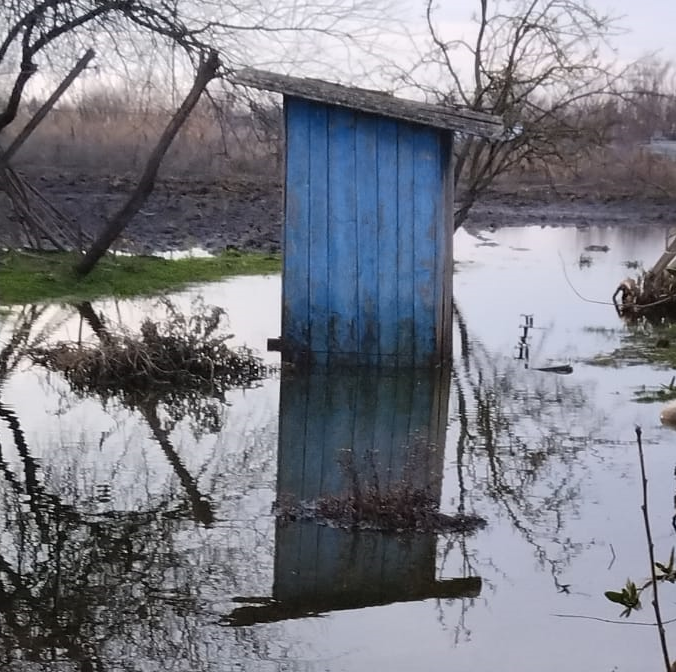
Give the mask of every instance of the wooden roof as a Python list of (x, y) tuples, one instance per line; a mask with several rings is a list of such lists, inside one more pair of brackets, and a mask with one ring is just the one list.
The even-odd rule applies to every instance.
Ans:
[(346, 86), (317, 79), (295, 77), (252, 68), (246, 68), (236, 72), (230, 79), (233, 83), (276, 92), (286, 95), (353, 109), (446, 130), (462, 132), (487, 137), (496, 137), (502, 134), (504, 129), (501, 117), (462, 108), (430, 104), (396, 97), (387, 93), (366, 89)]

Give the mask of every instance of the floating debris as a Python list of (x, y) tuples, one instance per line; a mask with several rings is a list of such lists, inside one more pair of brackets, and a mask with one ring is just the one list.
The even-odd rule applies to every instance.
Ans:
[(573, 367), (570, 365), (551, 365), (553, 366), (535, 367), (531, 367), (531, 370), (561, 374), (565, 375), (573, 373)]

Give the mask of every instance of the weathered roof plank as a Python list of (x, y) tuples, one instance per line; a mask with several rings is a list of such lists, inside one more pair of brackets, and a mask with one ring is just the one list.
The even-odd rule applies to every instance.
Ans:
[(504, 130), (501, 117), (462, 108), (437, 105), (396, 97), (387, 93), (360, 88), (346, 86), (317, 79), (295, 77), (252, 68), (246, 68), (236, 72), (230, 79), (234, 83), (328, 104), (340, 106), (451, 131), (457, 131), (491, 138), (500, 136)]

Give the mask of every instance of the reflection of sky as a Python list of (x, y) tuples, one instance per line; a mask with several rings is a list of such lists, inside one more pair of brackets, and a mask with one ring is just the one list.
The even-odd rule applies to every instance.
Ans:
[[(551, 436), (563, 446), (569, 434), (588, 438), (570, 463), (562, 466), (553, 456), (530, 493), (535, 521), (532, 540), (513, 528), (507, 509), (484, 494), (491, 475), (480, 449), (475, 454), (476, 473), (466, 475), (471, 505), (489, 519), (489, 528), (467, 542), (477, 571), (485, 580), (481, 596), (472, 602), (425, 601), (330, 614), (324, 617), (230, 631), (217, 624), (217, 616), (232, 608), (232, 596), (271, 593), (274, 531), (269, 509), (275, 494), (278, 382), (271, 379), (262, 389), (232, 394), (224, 411), (225, 429), (196, 443), (184, 423), (170, 433), (177, 453), (203, 493), (214, 501), (215, 527), (208, 531), (187, 522), (175, 541), (189, 559), (201, 610), (190, 636), (198, 662), (178, 661), (174, 670), (276, 669), (329, 670), (519, 670), (524, 672), (616, 669), (632, 672), (659, 667), (655, 633), (649, 628), (624, 627), (553, 616), (558, 613), (615, 618), (619, 611), (601, 596), (604, 590), (620, 587), (628, 576), (641, 580), (648, 568), (642, 537), (633, 426), (638, 423), (644, 427), (657, 555), (665, 559), (674, 541), (669, 526), (673, 497), (674, 435), (658, 425), (659, 405), (637, 405), (630, 400), (635, 385), (664, 383), (672, 374), (643, 366), (620, 369), (593, 368), (580, 360), (614, 347), (622, 327), (611, 306), (587, 303), (577, 297), (563, 274), (562, 263), (573, 286), (585, 297), (608, 303), (618, 282), (630, 273), (622, 264), (629, 259), (651, 265), (663, 249), (663, 233), (657, 230), (546, 228), (507, 228), (487, 235), (497, 246), (487, 246), (463, 231), (456, 236), (455, 294), (475, 347), (498, 372), (508, 371), (515, 390), (586, 394), (582, 407), (550, 402), (538, 423), (519, 417), (519, 402), (508, 407), (515, 450), (531, 450)], [(54, 375), (49, 383), (29, 370), (13, 377), (2, 391), (2, 401), (15, 407), (21, 418), (30, 447), (53, 486), (86, 508), (97, 483), (112, 485), (112, 502), (98, 506), (138, 510), (168, 493), (177, 502), (184, 492), (140, 416), (128, 411), (105, 411), (93, 400), (68, 405), (49, 389), (64, 390)], [(279, 277), (236, 279), (203, 287), (204, 300), (227, 308), (235, 343), (246, 343), (264, 352), (266, 337), (279, 335)], [(533, 359), (572, 362), (573, 375), (560, 377), (525, 371), (512, 359), (522, 313), (534, 314)], [(442, 507), (450, 512), (458, 497), (455, 447), (458, 434), (458, 400), (452, 391)], [(579, 494), (559, 510), (563, 528), (554, 534), (557, 510), (536, 515), (566, 478)], [(151, 310), (152, 300), (104, 305), (132, 325)], [(456, 546), (438, 569), (443, 578), (461, 575), (463, 564)], [(4, 460), (19, 468), (6, 427), (0, 426)], [(571, 584), (571, 595), (558, 592), (549, 570), (549, 560), (560, 562), (559, 583)], [(672, 586), (665, 588), (665, 618), (674, 617)], [(73, 317), (60, 332), (76, 338), (79, 323)], [(177, 294), (177, 302), (187, 307), (196, 289)], [(608, 244), (609, 252), (583, 252), (589, 244)], [(593, 258), (590, 267), (578, 265), (582, 252)], [(560, 549), (567, 541), (572, 545), (568, 562)], [(588, 327), (618, 330), (613, 332), (584, 331)], [(638, 620), (653, 620), (647, 607)], [(176, 616), (168, 606), (166, 621)]]

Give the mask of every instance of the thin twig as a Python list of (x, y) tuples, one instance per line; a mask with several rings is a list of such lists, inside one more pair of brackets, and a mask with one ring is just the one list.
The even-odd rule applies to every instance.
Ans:
[(639, 455), (642, 483), (643, 502), (641, 508), (643, 516), (648, 548), (650, 563), (651, 580), (653, 589), (653, 598), (652, 603), (656, 619), (665, 666), (667, 672), (671, 672), (671, 666), (663, 620), (662, 620), (659, 602), (659, 597), (658, 580), (656, 575), (655, 566), (654, 547), (649, 516), (648, 505), (648, 483), (646, 475), (644, 457), (642, 445), (642, 432), (640, 426), (636, 426), (635, 430)]
[[(613, 624), (637, 626), (646, 626), (653, 627), (658, 626), (658, 623), (652, 622), (636, 622), (624, 620), (619, 620), (607, 619), (598, 617), (574, 614), (560, 614), (556, 613), (551, 615), (553, 616), (561, 618), (570, 618), (590, 620)], [(676, 617), (663, 622), (663, 624), (668, 624), (676, 622)]]
[(589, 299), (582, 295), (575, 287), (572, 283), (568, 275), (563, 257), (559, 250), (558, 255), (560, 259), (565, 280), (574, 293), (582, 300), (586, 302), (595, 304), (604, 305), (615, 305), (611, 302)]

